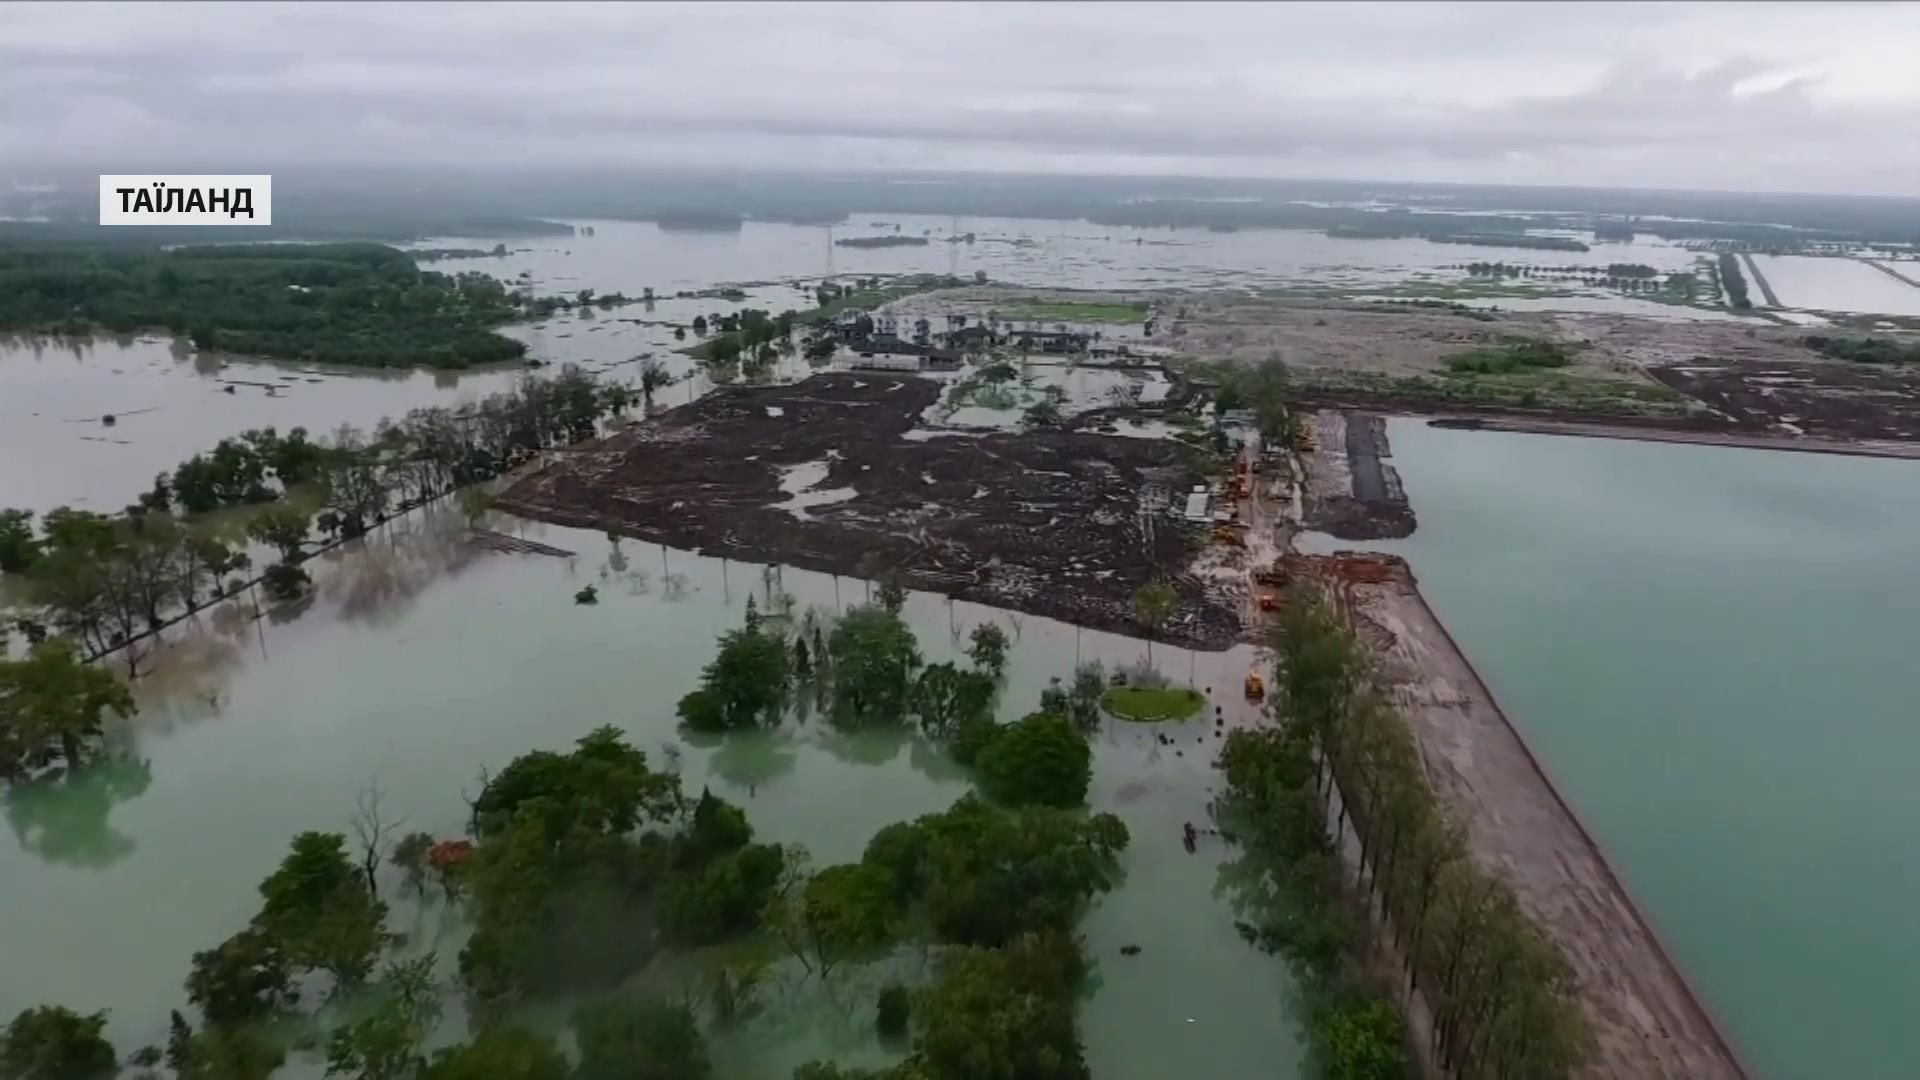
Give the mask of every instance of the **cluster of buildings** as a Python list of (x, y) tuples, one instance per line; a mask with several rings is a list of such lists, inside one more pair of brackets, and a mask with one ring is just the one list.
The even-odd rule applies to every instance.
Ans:
[(1083, 332), (995, 328), (969, 320), (965, 315), (947, 315), (944, 329), (936, 332), (929, 319), (922, 317), (909, 322), (896, 316), (849, 313), (831, 323), (826, 331), (856, 356), (850, 367), (885, 371), (958, 370), (967, 354), (983, 354), (996, 347), (1007, 346), (1032, 354), (1068, 356), (1088, 353), (1091, 337)]

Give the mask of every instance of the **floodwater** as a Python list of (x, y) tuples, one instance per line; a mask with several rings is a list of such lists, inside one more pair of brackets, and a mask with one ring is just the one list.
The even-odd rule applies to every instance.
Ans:
[[(63, 505), (106, 512), (118, 511), (151, 486), (154, 476), (248, 428), (305, 426), (316, 439), (347, 423), (368, 431), (383, 418), (397, 418), (415, 407), (459, 405), (509, 388), (526, 373), (519, 363), (467, 370), (334, 368), (197, 352), (185, 340), (146, 334), (84, 338), (0, 336), (0, 507), (22, 507), (41, 512)], [(529, 356), (548, 364), (576, 363), (610, 380), (634, 379), (633, 361), (646, 355), (661, 359), (681, 383), (663, 392), (661, 404), (679, 404), (712, 387), (693, 360), (677, 351), (698, 338), (674, 339), (670, 323), (689, 323), (695, 315), (725, 314), (751, 306), (784, 308), (810, 303), (756, 288), (743, 300), (669, 300), (569, 315), (505, 327), (502, 332), (529, 345)], [(804, 375), (805, 362), (791, 358), (780, 361), (781, 376)], [(112, 427), (100, 422), (107, 413), (116, 417)]]
[[(478, 553), (452, 539), (462, 526), (452, 512), (428, 510), (314, 564), (319, 599), (290, 621), (209, 615), (140, 689), (143, 707), (126, 736), (141, 763), (95, 772), (76, 788), (23, 787), (7, 793), (0, 843), (0, 907), (9, 913), (0, 974), (0, 1016), (43, 1001), (111, 1011), (109, 1034), (124, 1051), (164, 1039), (167, 1009), (181, 1006), (189, 957), (242, 927), (259, 902), (254, 890), (301, 829), (346, 830), (358, 790), (375, 781), (409, 828), (457, 836), (479, 771), (533, 748), (562, 748), (597, 725), (616, 724), (660, 763), (677, 757), (687, 789), (706, 785), (745, 808), (762, 838), (807, 844), (817, 865), (854, 858), (883, 824), (944, 808), (968, 789), (966, 773), (924, 740), (899, 734), (836, 735), (815, 720), (775, 735), (682, 743), (673, 714), (723, 630), (737, 624), (751, 594), (768, 610), (764, 570), (625, 541), (616, 552), (604, 536), (496, 517), (491, 524), (579, 553), (573, 558)], [(1132, 830), (1125, 885), (1098, 903), (1082, 926), (1097, 973), (1081, 1011), (1093, 1074), (1123, 1080), (1301, 1075), (1285, 967), (1239, 940), (1229, 896), (1214, 895), (1227, 850), (1208, 837), (1194, 856), (1180, 846), (1181, 823), (1204, 824), (1216, 738), (1200, 721), (1165, 727), (1178, 746), (1158, 746), (1146, 728), (1116, 727), (1097, 735), (1093, 807), (1118, 813)], [(871, 1037), (871, 989), (854, 972), (830, 994), (786, 971), (768, 985), (762, 1014), (715, 1044), (723, 1072), (747, 1080), (784, 1080), (796, 1064), (817, 1056), (884, 1062)], [(950, 658), (977, 622), (995, 619), (1015, 637), (1003, 717), (1030, 711), (1048, 677), (1069, 674), (1077, 658), (1132, 661), (1142, 642), (915, 593), (906, 608), (929, 662)], [(393, 922), (421, 947), (438, 942), (447, 979), (461, 933), (437, 907), (396, 902)], [(1252, 660), (1246, 650), (1212, 655), (1156, 648), (1161, 666), (1222, 688)], [(788, 570), (779, 583), (805, 607), (864, 601), (865, 583)], [(577, 607), (572, 595), (587, 582), (599, 587), (599, 604)], [(312, 1059), (292, 1074), (319, 1073)]]
[[(1756, 255), (1752, 257), (1783, 307), (1867, 314), (1920, 315), (1920, 288), (1905, 283), (1860, 260), (1849, 258)], [(1902, 273), (1920, 281), (1920, 264), (1909, 262), (1891, 264)], [(1759, 288), (1752, 287), (1754, 301), (1760, 303)]]
[(1449, 431), (1390, 420), (1394, 459), (1420, 522), (1409, 540), (1380, 546), (1407, 553), (1426, 595), (1593, 829), (1683, 965), (1760, 1074), (1773, 1077), (1911, 1078), (1920, 1053), (1911, 1007), (1920, 997), (1920, 834), (1912, 676), (1920, 579), (1910, 572), (1911, 538), (1920, 532), (1920, 465), (1886, 460), (1548, 436)]
[[(109, 513), (120, 510), (151, 486), (154, 475), (249, 428), (305, 426), (316, 438), (346, 423), (369, 429), (383, 416), (397, 417), (412, 408), (475, 398), (506, 388), (521, 374), (518, 366), (466, 372), (340, 370), (195, 353), (184, 341), (150, 336), (115, 337), (55, 339), (21, 337), (0, 339), (0, 504), (43, 511), (62, 504)], [(112, 427), (100, 422), (109, 412), (116, 417)]]
[[(589, 288), (638, 296), (650, 285), (662, 296), (723, 281), (760, 282), (838, 275), (984, 273), (993, 281), (1041, 288), (1132, 289), (1381, 284), (1476, 261), (1601, 266), (1616, 262), (1641, 262), (1668, 272), (1689, 269), (1695, 255), (1677, 246), (1647, 241), (1599, 244), (1586, 253), (1441, 244), (1420, 240), (1354, 240), (1301, 230), (1248, 230), (1235, 232), (1111, 227), (1066, 220), (960, 218), (959, 231), (975, 233), (975, 243), (951, 245), (952, 218), (886, 215), (887, 227), (875, 227), (871, 215), (855, 214), (850, 223), (832, 228), (749, 222), (736, 231), (666, 231), (649, 222), (585, 220), (568, 223), (591, 226), (595, 235), (528, 238), (442, 237), (420, 242), (420, 247), (489, 249), (502, 242), (511, 250), (505, 257), (443, 260), (428, 265), (447, 273), (475, 270), (511, 279), (523, 272), (557, 292)], [(893, 234), (892, 224), (901, 225), (900, 235), (927, 237), (927, 246), (858, 248), (832, 246), (830, 240)]]

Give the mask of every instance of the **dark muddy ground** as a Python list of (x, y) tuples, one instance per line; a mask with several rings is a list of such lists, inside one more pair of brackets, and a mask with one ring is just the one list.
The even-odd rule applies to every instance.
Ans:
[(502, 509), (564, 524), (603, 528), (704, 554), (872, 578), (895, 573), (908, 586), (1118, 632), (1136, 633), (1131, 600), (1137, 587), (1162, 574), (1181, 595), (1180, 613), (1161, 638), (1208, 648), (1226, 648), (1242, 633), (1237, 605), (1184, 572), (1195, 543), (1171, 507), (1198, 477), (1190, 452), (1178, 443), (1059, 431), (908, 439), (905, 435), (939, 396), (940, 384), (913, 376), (820, 374), (796, 385), (724, 389), (596, 444), (512, 486), (499, 502)]
[(1833, 362), (1720, 364), (1704, 359), (1694, 363), (1669, 365), (1649, 372), (1659, 381), (1711, 407), (1728, 429), (1813, 435), (1845, 439), (1920, 440), (1920, 372), (1899, 366)]
[(1383, 459), (1391, 456), (1384, 418), (1372, 413), (1342, 411), (1311, 414), (1320, 448), (1309, 467), (1304, 523), (1307, 528), (1347, 540), (1367, 540), (1409, 537), (1417, 522), (1396, 470)]

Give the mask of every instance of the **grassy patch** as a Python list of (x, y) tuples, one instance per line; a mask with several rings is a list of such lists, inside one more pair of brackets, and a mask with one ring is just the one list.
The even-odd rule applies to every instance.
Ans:
[(1413, 280), (1394, 285), (1366, 288), (1364, 299), (1391, 299), (1395, 298), (1456, 300), (1501, 298), (1544, 298), (1567, 297), (1577, 295), (1572, 289), (1525, 283), (1509, 279), (1469, 278), (1455, 281)]
[(868, 289), (860, 289), (831, 299), (828, 303), (799, 313), (798, 322), (804, 325), (818, 324), (830, 321), (844, 312), (872, 310), (890, 302), (921, 293), (961, 285), (962, 280), (939, 275), (912, 275), (891, 280)]
[(1685, 416), (1695, 407), (1687, 396), (1658, 383), (1536, 368), (1500, 374), (1448, 373), (1437, 376), (1393, 376), (1380, 372), (1321, 369), (1295, 369), (1295, 386), (1302, 395), (1356, 396), (1425, 403), (1440, 407), (1451, 406), (1554, 410), (1598, 416)]
[(1011, 300), (1004, 310), (1007, 316), (1018, 319), (1029, 319), (1049, 322), (1116, 323), (1134, 323), (1143, 321), (1149, 312), (1148, 302), (1095, 302), (1046, 300), (1034, 296)]
[(1190, 687), (1152, 687), (1123, 686), (1109, 688), (1101, 697), (1102, 707), (1118, 718), (1134, 722), (1156, 722), (1185, 720), (1200, 712), (1204, 705), (1203, 695)]
[(1831, 358), (1871, 364), (1897, 364), (1920, 363), (1920, 341), (1903, 341), (1890, 338), (1870, 336), (1854, 338), (1810, 335), (1805, 340), (1808, 347)]
[(1447, 362), (1448, 372), (1485, 375), (1498, 375), (1533, 369), (1565, 368), (1572, 362), (1572, 347), (1548, 341), (1528, 340), (1478, 348), (1449, 356)]

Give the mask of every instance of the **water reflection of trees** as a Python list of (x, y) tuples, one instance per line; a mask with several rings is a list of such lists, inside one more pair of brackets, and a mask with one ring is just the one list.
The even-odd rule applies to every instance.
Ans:
[(467, 541), (467, 527), (458, 515), (431, 509), (392, 521), (367, 536), (337, 547), (323, 557), (328, 566), (316, 589), (322, 598), (335, 605), (342, 618), (378, 624), (390, 623), (403, 613), (427, 586), (442, 577), (454, 576), (472, 562), (477, 552)]
[(81, 769), (69, 770), (8, 787), (4, 796), (4, 815), (21, 849), (51, 864), (98, 870), (107, 867), (133, 853), (136, 841), (112, 827), (108, 820), (114, 806), (145, 793), (153, 779), (148, 761), (130, 755), (103, 758)]
[(892, 981), (919, 986), (931, 978), (931, 958), (922, 948), (901, 946), (892, 956), (863, 964), (846, 964), (824, 979), (787, 958), (767, 966), (761, 974), (754, 993), (754, 1012), (739, 1022), (717, 1030), (712, 1046), (717, 1063), (742, 1074), (774, 1068), (783, 1071), (815, 1058), (880, 1068), (898, 1056), (882, 1045), (874, 1026), (874, 1003), (881, 988)]
[(793, 732), (786, 730), (769, 731), (744, 731), (725, 734), (686, 731), (683, 736), (688, 744), (697, 748), (712, 750), (707, 762), (709, 773), (715, 778), (736, 787), (750, 790), (768, 784), (793, 772), (797, 766), (799, 741)]
[(128, 726), (144, 733), (163, 733), (219, 713), (224, 702), (226, 685), (238, 667), (247, 640), (240, 635), (253, 632), (250, 604), (228, 604), (214, 610), (213, 614), (244, 611), (245, 615), (209, 620), (211, 625), (170, 639), (155, 651), (151, 669), (138, 685), (139, 713), (128, 721)]

